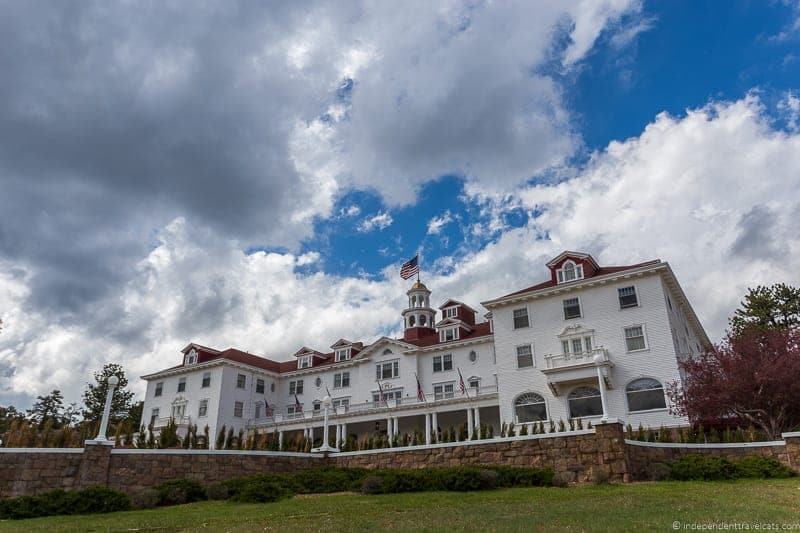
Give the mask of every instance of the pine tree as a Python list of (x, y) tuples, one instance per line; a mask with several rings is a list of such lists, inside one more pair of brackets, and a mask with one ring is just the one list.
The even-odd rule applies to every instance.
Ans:
[(111, 405), (110, 416), (111, 423), (115, 423), (119, 420), (127, 417), (131, 408), (132, 399), (134, 395), (131, 391), (127, 390), (128, 382), (122, 366), (115, 363), (107, 363), (101, 370), (94, 373), (95, 383), (88, 383), (83, 395), (84, 407), (83, 412), (84, 420), (99, 421), (103, 414), (108, 388), (108, 377), (115, 376), (120, 380), (114, 391)]

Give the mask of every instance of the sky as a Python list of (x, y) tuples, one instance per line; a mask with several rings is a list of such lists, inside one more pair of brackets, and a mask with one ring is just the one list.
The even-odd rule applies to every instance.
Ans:
[(407, 283), (398, 277), (399, 264), (417, 254), (434, 303), (453, 297), (481, 310), (479, 302), (541, 282), (548, 274), (544, 263), (565, 249), (590, 253), (603, 265), (619, 265), (659, 258), (670, 263), (712, 341), (718, 342), (748, 287), (800, 280), (800, 1), (714, 2), (633, 0), (334, 2), (179, 1), (166, 3), (13, 0), (0, 3), (0, 390), (0, 405), (30, 406), (37, 396), (59, 388), (68, 402), (78, 402), (93, 372), (110, 362), (121, 363), (140, 399), (145, 383), (137, 377), (181, 362), (180, 350), (191, 341), (221, 349), (233, 347), (283, 361), (304, 345), (324, 350), (340, 338), (370, 342), (383, 335), (399, 335)]

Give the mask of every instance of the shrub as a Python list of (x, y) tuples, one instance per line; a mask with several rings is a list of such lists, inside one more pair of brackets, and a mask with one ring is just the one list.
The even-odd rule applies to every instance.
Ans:
[(324, 493), (339, 492), (357, 490), (360, 485), (362, 480), (368, 471), (361, 468), (316, 468), (308, 470), (300, 471), (291, 476), (298, 486), (294, 489), (299, 493)]
[(130, 492), (130, 494), (132, 508), (137, 510), (154, 508), (158, 505), (159, 499), (159, 495), (157, 491), (153, 489), (141, 489)]
[(497, 472), (498, 476), (497, 482), (497, 486), (506, 487), (520, 487), (543, 486), (548, 486), (553, 484), (554, 474), (553, 470), (546, 468), (515, 467), (513, 466), (492, 466), (487, 468)]
[(265, 503), (272, 502), (291, 497), (293, 492), (282, 486), (280, 483), (263, 478), (259, 479), (254, 479), (244, 484), (241, 489), (231, 500), (244, 503)]
[(182, 504), (205, 500), (207, 496), (204, 486), (195, 480), (189, 479), (177, 479), (164, 482), (155, 487), (159, 497), (158, 506)]
[(785, 478), (797, 476), (797, 473), (784, 465), (774, 458), (759, 456), (750, 456), (735, 461), (735, 466), (737, 471), (738, 477), (749, 478)]
[(226, 485), (222, 483), (212, 483), (206, 487), (207, 496), (209, 500), (226, 500), (230, 497), (230, 493)]
[(677, 480), (722, 480), (735, 479), (737, 476), (737, 469), (731, 462), (726, 459), (720, 457), (709, 455), (686, 455), (670, 463), (670, 478)]
[(368, 476), (363, 479), (361, 486), (361, 492), (364, 494), (379, 494), (383, 493), (383, 478), (379, 476)]
[(592, 467), (592, 482), (596, 485), (605, 485), (609, 484), (610, 480), (610, 475), (609, 471), (605, 468), (598, 466)]
[(107, 513), (131, 509), (131, 499), (123, 492), (100, 486), (76, 491), (55, 490), (36, 496), (27, 496), (0, 501), (0, 518), (18, 519), (57, 515), (83, 514), (94, 513)]
[(551, 481), (552, 486), (557, 487), (568, 487), (570, 482), (569, 475), (565, 472), (559, 472), (554, 475)]

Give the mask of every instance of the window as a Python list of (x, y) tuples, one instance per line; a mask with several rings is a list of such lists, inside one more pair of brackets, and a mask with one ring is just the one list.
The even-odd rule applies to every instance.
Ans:
[(459, 339), (458, 338), (458, 327), (452, 327), (450, 328), (444, 329), (440, 331), (440, 341), (445, 342)]
[(618, 294), (620, 309), (623, 309), (638, 306), (638, 301), (635, 288), (634, 286), (627, 287), (618, 289)]
[(541, 395), (532, 392), (528, 392), (517, 397), (514, 401), (514, 412), (517, 423), (523, 423), (547, 420), (547, 410), (545, 400)]
[(298, 369), (310, 368), (312, 365), (312, 356), (303, 356), (298, 359)]
[(238, 418), (242, 418), (243, 414), (243, 402), (239, 401), (235, 401), (234, 406), (234, 417)]
[(322, 379), (321, 377), (317, 377), (315, 380), (315, 385), (317, 388), (321, 387), (322, 383)]
[(198, 358), (197, 354), (193, 349), (187, 356), (187, 364), (194, 364), (197, 362), (197, 358)]
[(157, 397), (161, 396), (163, 391), (163, 382), (158, 382), (155, 387), (154, 396)]
[(373, 405), (377, 407), (382, 406), (385, 401), (394, 400), (399, 404), (402, 398), (402, 389), (393, 389), (395, 390), (388, 391), (384, 390), (383, 394), (383, 398), (381, 398), (381, 391), (373, 392)]
[(263, 394), (265, 390), (265, 384), (264, 380), (260, 378), (256, 380), (256, 393)]
[(513, 323), (514, 329), (517, 329), (529, 327), (528, 308), (522, 308), (520, 309), (515, 309), (513, 312)]
[(448, 371), (453, 369), (452, 361), (452, 354), (447, 354), (439, 356), (434, 356), (433, 361), (433, 371), (435, 372)]
[(443, 383), (441, 384), (434, 384), (433, 388), (434, 394), (434, 399), (437, 400), (453, 398), (454, 396), (454, 383)]
[(628, 404), (628, 409), (632, 412), (666, 408), (666, 404), (663, 387), (659, 381), (651, 378), (642, 378), (633, 381), (626, 386), (626, 393)]
[(571, 392), (568, 397), (569, 413), (570, 418), (575, 418), (588, 417), (602, 415), (602, 404), (599, 390), (593, 387), (578, 387)]
[(260, 419), (261, 417), (261, 413), (262, 405), (264, 405), (260, 402), (255, 403), (255, 411), (254, 418), (256, 419)]
[(210, 386), (211, 380), (211, 372), (205, 372), (203, 375), (202, 379), (202, 383), (201, 388), (206, 388)]
[(299, 409), (296, 404), (287, 406), (287, 418), (291, 419), (296, 418), (303, 418), (302, 408), (302, 404)]
[(624, 329), (624, 333), (627, 351), (630, 352), (634, 351), (645, 350), (646, 348), (643, 326), (639, 325), (633, 326)]
[(468, 360), (473, 363), (475, 363), (476, 362), (478, 357), (477, 353), (473, 350), (469, 352), (468, 356)]
[(177, 388), (177, 392), (184, 392), (186, 389), (186, 378), (184, 377), (180, 378), (178, 384)]
[(480, 388), (480, 378), (474, 377), (470, 377), (468, 380), (468, 387), (474, 389), (476, 396)]
[(338, 398), (332, 400), (332, 406), (335, 408), (333, 409), (337, 409), (341, 410), (342, 409), (346, 411), (349, 407), (349, 398)]
[(525, 345), (517, 346), (516, 348), (517, 364), (518, 368), (526, 368), (534, 366), (534, 362), (532, 350), (530, 343)]
[(557, 275), (558, 283), (563, 283), (583, 278), (583, 266), (567, 260), (563, 265), (561, 269), (557, 270)]
[(182, 419), (185, 413), (185, 409), (186, 405), (185, 403), (180, 403), (172, 406), (172, 415), (171, 413), (172, 418), (178, 420)]
[(200, 401), (199, 406), (198, 417), (205, 417), (207, 416), (208, 406), (208, 399), (204, 399)]
[(337, 349), (335, 352), (335, 361), (338, 362), (345, 361), (349, 359), (350, 357), (350, 349), (349, 347), (347, 348)]
[(451, 307), (443, 310), (444, 318), (449, 318), (456, 317), (457, 315), (457, 307)]
[(393, 352), (388, 348), (387, 348), (383, 350), (382, 355), (391, 355)]
[(156, 408), (152, 409), (151, 414), (149, 426), (153, 427), (157, 421), (159, 417), (160, 412), (159, 408)]
[(294, 381), (289, 381), (289, 394), (292, 395), (298, 394), (298, 395), (303, 393), (303, 380), (298, 380)]
[(376, 380), (386, 379), (390, 379), (399, 377), (399, 361), (390, 361), (392, 362), (381, 363), (376, 366)]
[(564, 318), (567, 319), (577, 318), (581, 317), (581, 312), (579, 300), (578, 298), (572, 298), (563, 300)]
[(350, 386), (350, 372), (343, 372), (341, 373), (336, 373), (334, 376), (334, 388), (344, 388)]
[(319, 401), (314, 401), (312, 405), (313, 405), (313, 410), (316, 414), (317, 413), (321, 410), (321, 402)]
[(240, 389), (244, 389), (246, 385), (246, 375), (244, 374), (238, 374), (237, 376), (237, 380), (236, 387)]

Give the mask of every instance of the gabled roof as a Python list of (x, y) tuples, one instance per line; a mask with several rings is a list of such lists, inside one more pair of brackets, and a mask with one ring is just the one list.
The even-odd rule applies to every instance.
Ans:
[(409, 342), (417, 347), (428, 347), (440, 344), (443, 345), (448, 345), (482, 337), (490, 337), (494, 335), (490, 330), (490, 326), (488, 322), (481, 322), (483, 323), (476, 324), (473, 330), (467, 332), (457, 340), (449, 341), (441, 341), (438, 333), (431, 334)]
[(595, 268), (600, 268), (594, 258), (589, 254), (579, 252), (569, 251), (564, 251), (546, 264), (547, 267), (552, 267), (556, 265), (560, 262), (567, 257), (578, 259), (590, 262)]
[(456, 306), (460, 306), (466, 309), (471, 311), (476, 312), (475, 310), (468, 305), (464, 303), (454, 299), (449, 299), (437, 308), (443, 310), (444, 308)]
[(458, 326), (467, 330), (470, 331), (475, 328), (471, 325), (466, 323), (459, 319), (454, 317), (449, 317), (451, 318), (446, 318), (437, 323), (434, 327), (439, 328), (450, 326)]
[[(609, 266), (599, 267), (591, 278), (576, 281), (586, 281), (601, 276), (623, 272), (627, 270), (633, 270), (644, 266), (660, 264), (662, 262), (659, 259), (631, 265), (621, 266)], [(492, 300), (500, 300), (508, 297), (515, 296), (548, 288), (559, 286), (553, 279), (507, 294)]]
[(193, 349), (211, 354), (219, 354), (220, 351), (195, 343), (190, 343), (180, 351), (185, 354)]
[(301, 349), (295, 352), (294, 356), (297, 357), (311, 355), (322, 358), (327, 357), (327, 355), (320, 352), (316, 350), (311, 349), (307, 347), (303, 346)]
[(348, 347), (353, 345), (356, 344), (352, 342), (343, 338), (338, 339), (333, 345), (329, 347), (334, 350), (341, 347)]

